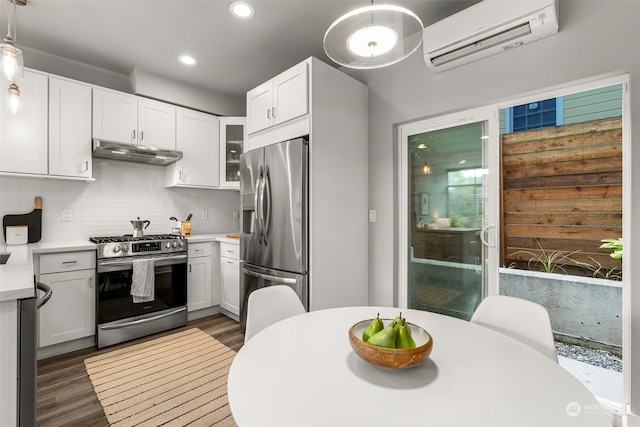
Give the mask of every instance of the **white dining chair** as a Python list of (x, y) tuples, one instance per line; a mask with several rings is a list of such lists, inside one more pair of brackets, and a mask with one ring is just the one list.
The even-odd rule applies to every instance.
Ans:
[(558, 361), (549, 314), (543, 306), (534, 302), (514, 297), (498, 295), (485, 298), (480, 304), (471, 318), (471, 322), (494, 330), (509, 336), (537, 350), (553, 360), (557, 363)]
[(277, 285), (257, 289), (249, 294), (247, 309), (247, 317), (245, 335), (245, 343), (249, 341), (253, 336), (268, 326), (286, 318), (299, 314), (305, 313), (306, 311), (302, 303), (293, 289), (285, 285)]

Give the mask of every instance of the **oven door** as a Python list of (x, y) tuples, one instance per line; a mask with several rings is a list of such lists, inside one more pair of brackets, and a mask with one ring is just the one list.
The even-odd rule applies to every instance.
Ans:
[(133, 271), (133, 259), (99, 260), (97, 267), (98, 284), (96, 288), (97, 296), (97, 324), (101, 325), (125, 319), (129, 319), (178, 308), (185, 307), (187, 302), (187, 254), (179, 254), (154, 256), (155, 280), (155, 294), (153, 302), (134, 303), (131, 294), (131, 290)]

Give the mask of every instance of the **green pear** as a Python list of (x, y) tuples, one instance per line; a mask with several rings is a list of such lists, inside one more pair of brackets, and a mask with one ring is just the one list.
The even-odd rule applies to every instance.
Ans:
[(377, 317), (370, 322), (370, 323), (364, 331), (363, 334), (362, 339), (364, 342), (368, 342), (369, 338), (373, 335), (382, 330), (384, 327), (382, 320), (379, 317), (379, 312), (377, 316)]
[(395, 328), (391, 325), (390, 325), (373, 335), (369, 338), (368, 343), (376, 346), (388, 348), (396, 348), (396, 340), (397, 334)]
[(401, 324), (404, 319), (402, 316), (402, 313), (400, 312), (399, 316), (396, 317), (391, 321), (390, 326), (392, 326), (396, 328)]
[(401, 325), (397, 327), (396, 348), (401, 349), (406, 349), (415, 348), (416, 345), (411, 335), (410, 327), (406, 323), (404, 318)]

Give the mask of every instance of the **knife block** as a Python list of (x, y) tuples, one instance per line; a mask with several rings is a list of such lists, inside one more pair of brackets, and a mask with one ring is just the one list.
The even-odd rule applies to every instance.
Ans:
[(191, 223), (188, 221), (182, 221), (181, 224), (181, 232), (180, 232), (183, 237), (190, 237), (191, 235)]

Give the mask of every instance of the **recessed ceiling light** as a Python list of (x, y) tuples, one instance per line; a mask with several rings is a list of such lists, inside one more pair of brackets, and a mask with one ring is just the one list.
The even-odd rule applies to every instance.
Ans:
[(243, 19), (248, 19), (254, 16), (255, 11), (253, 7), (249, 4), (243, 1), (234, 1), (229, 5), (229, 9), (232, 15), (238, 18)]
[(195, 65), (199, 62), (193, 57), (188, 55), (180, 55), (178, 58), (178, 60), (182, 63), (186, 65)]

